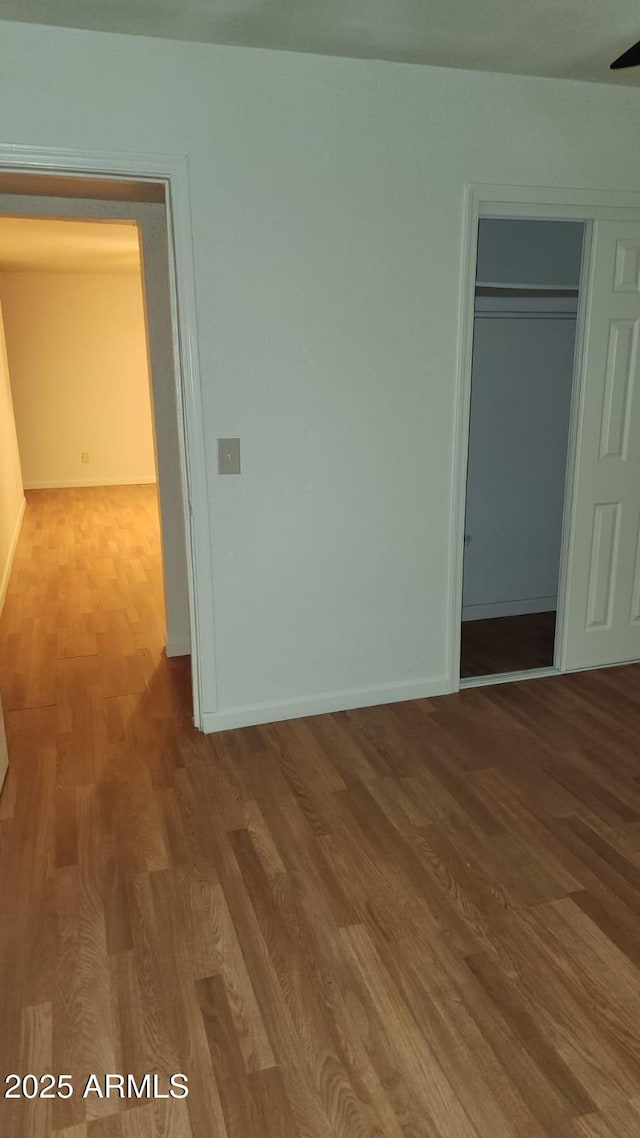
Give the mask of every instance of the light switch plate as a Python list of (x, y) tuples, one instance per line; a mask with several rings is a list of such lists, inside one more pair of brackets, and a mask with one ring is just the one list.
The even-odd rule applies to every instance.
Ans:
[(240, 474), (240, 438), (228, 438), (224, 439), (220, 438), (218, 441), (218, 470), (220, 474)]

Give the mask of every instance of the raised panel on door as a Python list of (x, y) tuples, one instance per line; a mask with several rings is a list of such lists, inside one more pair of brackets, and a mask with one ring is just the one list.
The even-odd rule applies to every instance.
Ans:
[(638, 331), (640, 320), (611, 320), (609, 328), (609, 337), (601, 429), (600, 459), (619, 458), (626, 460), (630, 425), (630, 413), (635, 386)]
[(576, 669), (640, 659), (640, 398), (639, 394), (640, 284), (640, 222), (607, 221), (595, 221), (594, 226), (576, 460), (569, 562), (566, 583), (562, 667)]
[(620, 525), (620, 503), (600, 503), (595, 506), (593, 518), (591, 551), (587, 589), (587, 601), (586, 628), (602, 630), (611, 628), (613, 612), (614, 584), (616, 573)]

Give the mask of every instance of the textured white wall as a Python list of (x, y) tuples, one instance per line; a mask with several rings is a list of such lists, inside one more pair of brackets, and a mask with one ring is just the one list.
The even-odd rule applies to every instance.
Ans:
[(581, 267), (584, 226), (579, 222), (481, 218), (478, 226), (477, 278), (479, 282), (504, 284), (578, 287)]
[[(7, 272), (0, 274), (0, 296), (3, 307), (17, 432), (25, 488), (155, 482), (155, 464), (142, 288), (139, 274), (36, 272)], [(81, 452), (88, 452), (89, 463), (81, 463)]]
[[(0, 135), (7, 142), (95, 151), (172, 153), (188, 156), (210, 494), (219, 715), (209, 726), (444, 689), (447, 684), (452, 542), (451, 506), (464, 188), (469, 181), (640, 190), (640, 151), (629, 144), (629, 126), (640, 112), (638, 89), (257, 51), (5, 24), (0, 39)], [(216, 436), (242, 438), (243, 474), (222, 478), (216, 474)], [(205, 665), (204, 712), (214, 700)]]
[[(0, 612), (3, 605), (21, 520), (25, 504), (7, 358), (2, 313), (0, 308)], [(0, 787), (2, 780), (2, 725), (0, 712)]]

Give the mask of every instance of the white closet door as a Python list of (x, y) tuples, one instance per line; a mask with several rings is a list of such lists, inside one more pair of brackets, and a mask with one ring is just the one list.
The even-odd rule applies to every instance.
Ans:
[(640, 659), (640, 395), (638, 388), (640, 309), (640, 222), (597, 221), (594, 227), (577, 454), (570, 550), (566, 588), (562, 666), (571, 670)]

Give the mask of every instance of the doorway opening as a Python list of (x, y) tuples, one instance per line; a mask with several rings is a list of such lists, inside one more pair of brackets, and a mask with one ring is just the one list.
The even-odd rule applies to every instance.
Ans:
[[(6, 301), (10, 360), (15, 370), (48, 387), (49, 409), (38, 392), (21, 382), (17, 401), (25, 491), (43, 507), (46, 498), (65, 497), (64, 514), (77, 515), (86, 532), (97, 521), (94, 550), (103, 538), (105, 562), (112, 552), (111, 610), (122, 613), (128, 603), (120, 586), (130, 584), (128, 628), (117, 616), (111, 624), (122, 624), (122, 637), (105, 628), (103, 599), (98, 599), (94, 631), (107, 656), (117, 640), (122, 642), (103, 670), (117, 695), (162, 682), (166, 667), (153, 676), (152, 659), (182, 656), (171, 664), (171, 674), (181, 664), (183, 673), (173, 685), (189, 722), (200, 726), (198, 648), (193, 636), (194, 570), (187, 488), (186, 414), (182, 393), (182, 327), (178, 325), (168, 181), (7, 172), (0, 175), (0, 227), (31, 227), (30, 255), (53, 259), (50, 264), (7, 265)], [(74, 658), (92, 655), (97, 642), (80, 620), (58, 637), (56, 652)], [(49, 341), (58, 339), (57, 377), (43, 368), (45, 325)], [(20, 285), (42, 292), (44, 322), (21, 291)], [(75, 323), (76, 335), (64, 335)], [(69, 389), (70, 380), (76, 383), (75, 396)], [(121, 549), (113, 533), (120, 531)]]
[(561, 559), (578, 310), (585, 232), (583, 221), (481, 216), (478, 226), (464, 541), (460, 671), (461, 683), (553, 670)]
[[(25, 567), (19, 587), (30, 592), (33, 618), (40, 622), (47, 610), (54, 638), (43, 636), (39, 649), (47, 676), (56, 671), (60, 661), (101, 656), (108, 647), (112, 663), (100, 680), (104, 689), (122, 696), (142, 688), (167, 643), (153, 416), (139, 232), (136, 222), (0, 216), (0, 331), (11, 393), (2, 415), (11, 418), (17, 444), (14, 476), (24, 515), (23, 536), (38, 570), (30, 579)], [(28, 706), (43, 695), (40, 683), (29, 693), (30, 680), (14, 660), (12, 699)], [(46, 601), (55, 594), (55, 607)]]

